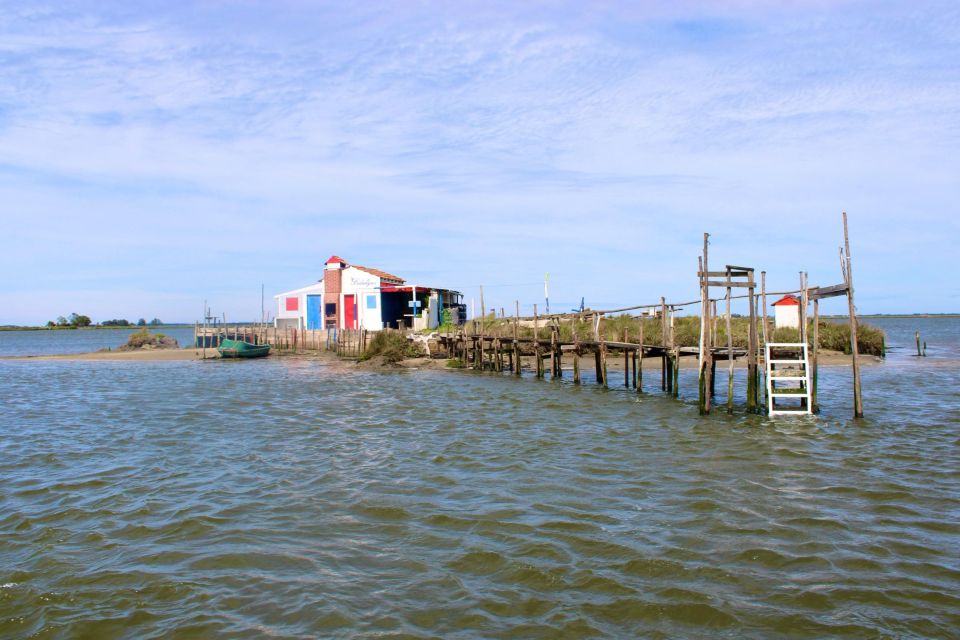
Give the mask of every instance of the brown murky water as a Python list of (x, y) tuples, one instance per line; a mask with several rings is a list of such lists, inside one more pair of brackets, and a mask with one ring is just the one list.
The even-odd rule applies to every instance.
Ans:
[[(229, 363), (0, 362), (0, 637), (505, 637), (949, 637), (960, 627), (960, 374), (953, 346), (922, 361), (894, 351), (889, 363), (863, 371), (868, 419), (850, 421), (849, 372), (832, 368), (821, 375), (822, 417), (773, 421), (759, 416), (697, 416), (693, 372), (682, 371), (680, 402), (661, 395), (465, 372), (426, 371), (375, 373), (294, 360)], [(955, 320), (944, 336), (960, 335)], [(903, 342), (911, 327), (892, 332)]]

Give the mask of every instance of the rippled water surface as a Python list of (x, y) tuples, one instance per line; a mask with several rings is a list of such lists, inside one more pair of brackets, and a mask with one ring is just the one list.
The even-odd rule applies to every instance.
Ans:
[[(696, 415), (694, 372), (683, 370), (679, 402), (651, 389), (647, 393), (453, 371), (369, 372), (345, 365), (289, 358), (246, 362), (0, 362), (0, 637), (510, 637), (951, 637), (960, 626), (960, 370), (949, 357), (923, 363), (905, 350), (885, 364), (864, 369), (866, 420), (852, 422), (848, 370), (830, 367), (821, 373), (823, 416), (772, 421), (758, 416)], [(894, 343), (914, 334), (907, 326), (890, 334)]]
[[(15, 356), (46, 355), (93, 352), (103, 349), (114, 349), (126, 343), (130, 334), (140, 330), (139, 326), (130, 328), (98, 329), (16, 331), (0, 331), (0, 356)], [(182, 347), (193, 345), (194, 328), (181, 326), (147, 327), (151, 333), (162, 333), (175, 338)]]

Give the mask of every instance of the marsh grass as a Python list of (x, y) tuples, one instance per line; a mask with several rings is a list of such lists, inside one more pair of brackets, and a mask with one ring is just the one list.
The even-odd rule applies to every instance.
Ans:
[[(608, 341), (622, 341), (626, 329), (628, 341), (636, 342), (640, 335), (641, 322), (643, 327), (643, 340), (645, 344), (663, 344), (660, 319), (620, 315), (601, 318), (600, 333)], [(819, 348), (850, 354), (850, 330), (848, 322), (838, 323), (820, 320)], [(673, 329), (675, 344), (685, 347), (699, 346), (700, 334), (700, 316), (675, 316)], [(885, 353), (885, 334), (880, 328), (860, 322), (859, 327), (858, 343), (860, 353), (883, 357)], [(584, 321), (576, 319), (563, 319), (560, 325), (560, 341), (567, 342), (574, 341), (574, 334), (582, 341), (594, 340), (593, 324), (588, 317)], [(512, 318), (499, 318), (489, 315), (484, 320), (484, 332), (488, 335), (512, 336), (514, 331)], [(748, 344), (749, 318), (734, 316), (731, 320), (731, 335), (734, 348), (746, 348)], [(774, 331), (770, 342), (796, 342), (800, 339), (798, 329), (782, 328)], [(718, 318), (715, 344), (723, 348), (727, 342), (725, 318)], [(519, 328), (520, 337), (532, 338), (534, 333), (533, 327), (524, 325)], [(550, 336), (550, 327), (545, 323), (540, 324), (539, 337), (547, 341)], [(808, 324), (808, 342), (812, 348), (813, 324), (812, 319)], [(474, 330), (472, 320), (464, 327), (468, 333)], [(763, 335), (761, 327), (759, 339), (762, 346)]]
[(421, 348), (406, 337), (403, 333), (385, 330), (376, 333), (368, 343), (365, 351), (359, 360), (367, 360), (376, 356), (381, 356), (386, 363), (396, 363), (408, 358), (415, 358), (423, 355)]

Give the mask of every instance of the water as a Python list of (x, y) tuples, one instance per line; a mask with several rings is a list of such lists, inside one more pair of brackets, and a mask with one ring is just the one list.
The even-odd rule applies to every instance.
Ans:
[[(865, 421), (852, 422), (849, 371), (829, 367), (822, 372), (822, 417), (771, 421), (758, 416), (696, 415), (694, 372), (682, 371), (682, 400), (585, 385), (449, 371), (369, 372), (347, 365), (284, 358), (245, 362), (0, 362), (0, 637), (383, 637), (504, 638), (603, 637), (950, 637), (960, 628), (960, 369), (948, 358), (913, 359), (907, 350), (918, 320), (889, 331), (896, 346), (909, 339), (887, 364), (864, 368)], [(938, 349), (957, 348), (960, 322), (920, 327)]]
[[(14, 356), (47, 355), (75, 353), (87, 353), (109, 348), (114, 349), (125, 344), (130, 334), (140, 330), (137, 326), (131, 328), (19, 331), (0, 331), (0, 356)], [(194, 327), (173, 326), (167, 327), (148, 327), (150, 333), (161, 333), (175, 338), (181, 347), (192, 346), (194, 338)]]

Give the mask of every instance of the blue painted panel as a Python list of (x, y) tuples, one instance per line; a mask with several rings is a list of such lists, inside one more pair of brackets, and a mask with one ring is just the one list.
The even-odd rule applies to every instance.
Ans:
[(323, 328), (322, 320), (321, 307), (320, 303), (321, 299), (321, 295), (307, 295), (307, 330), (318, 330)]

